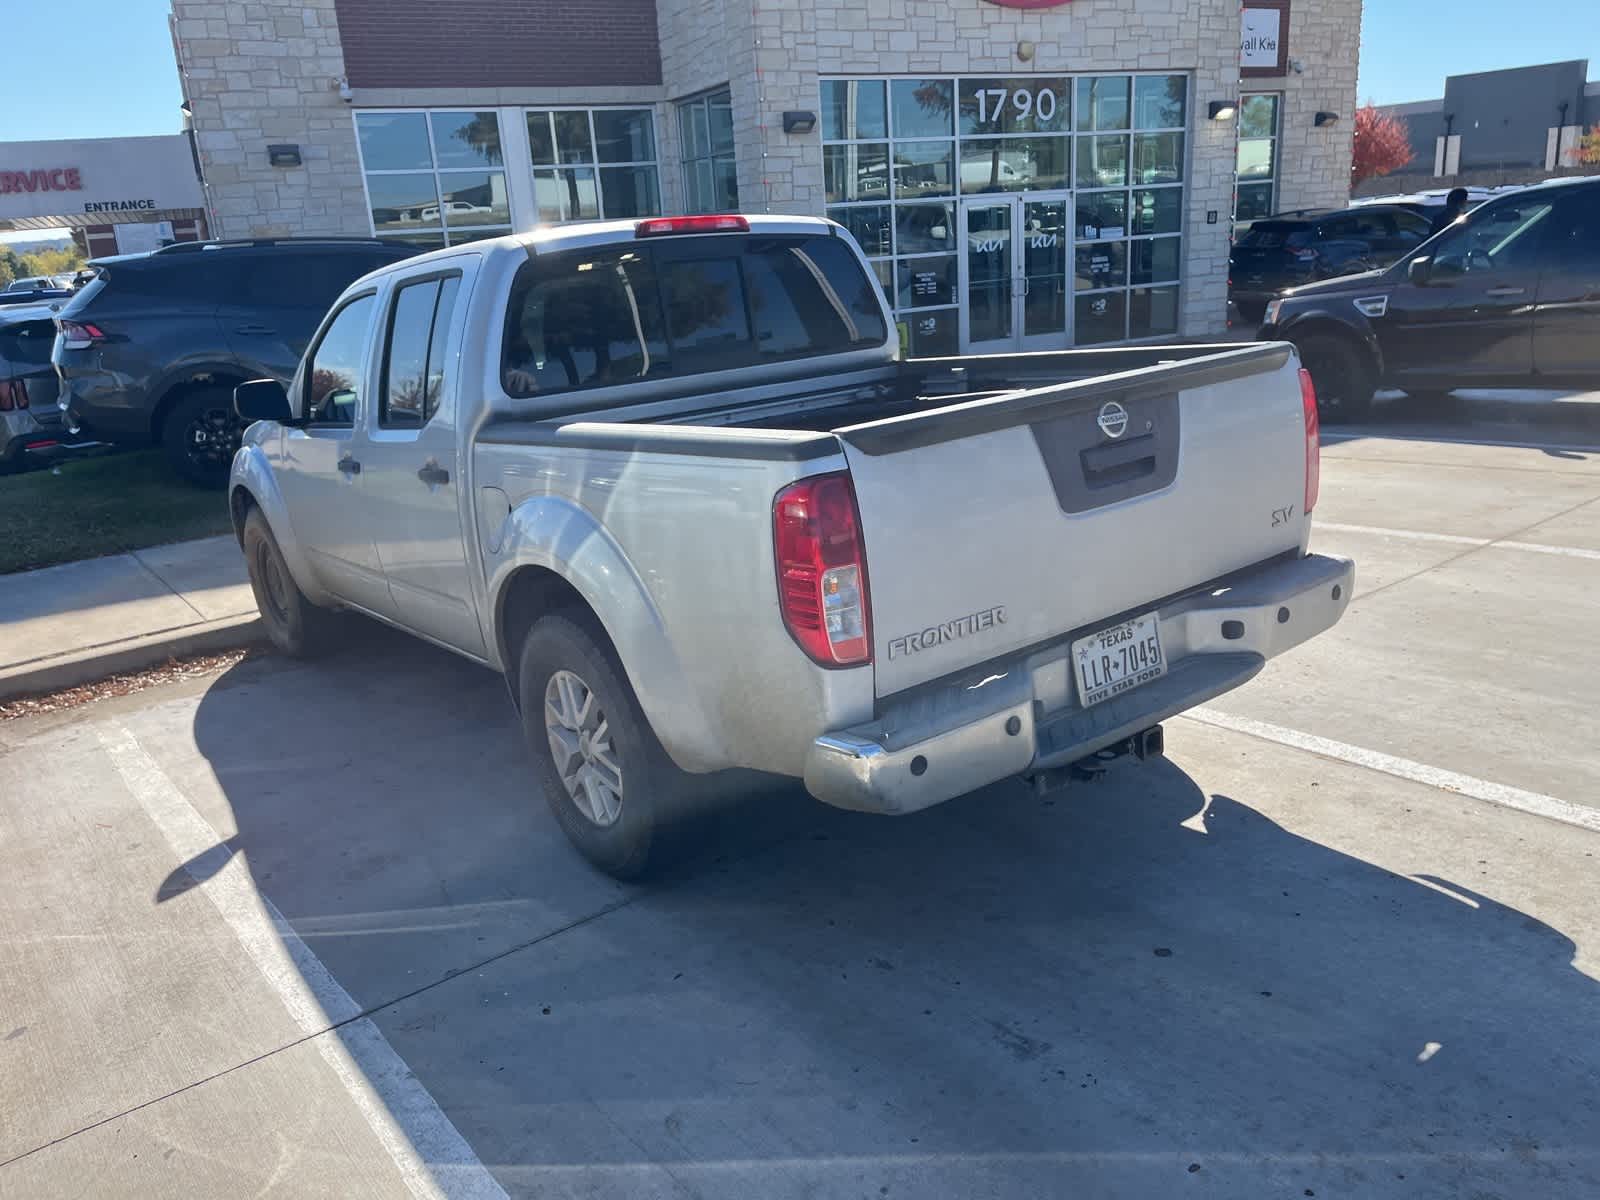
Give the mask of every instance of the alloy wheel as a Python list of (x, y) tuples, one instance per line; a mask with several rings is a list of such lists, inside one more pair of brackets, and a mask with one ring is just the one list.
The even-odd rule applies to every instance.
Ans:
[(561, 669), (550, 676), (545, 692), (545, 726), (554, 762), (571, 802), (586, 819), (601, 827), (613, 825), (620, 818), (623, 799), (623, 775), (611, 737), (610, 725), (592, 689), (575, 673)]

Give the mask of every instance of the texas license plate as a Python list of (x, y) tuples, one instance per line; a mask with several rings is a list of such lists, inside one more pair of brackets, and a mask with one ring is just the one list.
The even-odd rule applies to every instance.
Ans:
[(1072, 643), (1071, 654), (1077, 677), (1080, 703), (1085, 708), (1165, 675), (1166, 661), (1161, 648), (1157, 614), (1150, 613), (1104, 629)]

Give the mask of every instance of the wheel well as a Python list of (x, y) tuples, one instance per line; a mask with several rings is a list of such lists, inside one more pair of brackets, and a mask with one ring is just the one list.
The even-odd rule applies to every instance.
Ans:
[(515, 703), (520, 703), (515, 682), (520, 647), (535, 622), (549, 613), (564, 610), (582, 617), (608, 648), (610, 642), (596, 614), (577, 588), (553, 570), (541, 567), (525, 567), (515, 572), (502, 589), (497, 608), (495, 627), (498, 650)]
[(1315, 337), (1325, 337), (1343, 344), (1360, 357), (1370, 370), (1375, 381), (1382, 373), (1382, 364), (1372, 347), (1353, 331), (1335, 320), (1314, 320), (1301, 324), (1285, 332), (1285, 339), (1294, 344), (1298, 353), (1300, 341)]
[(231, 520), (236, 537), (242, 548), (245, 523), (251, 509), (258, 506), (254, 496), (247, 488), (241, 485), (234, 488), (230, 494), (229, 505)]
[(243, 376), (218, 372), (203, 372), (174, 383), (163, 393), (152, 414), (150, 433), (152, 441), (161, 442), (165, 424), (172, 409), (188, 395), (196, 391), (220, 387), (232, 388), (245, 381)]

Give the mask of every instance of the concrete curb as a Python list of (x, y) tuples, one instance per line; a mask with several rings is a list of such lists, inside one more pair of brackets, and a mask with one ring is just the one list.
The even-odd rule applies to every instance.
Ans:
[(258, 614), (247, 613), (111, 643), (0, 670), (0, 702), (23, 695), (50, 692), (102, 679), (113, 674), (139, 670), (179, 656), (212, 653), (249, 645), (266, 639)]

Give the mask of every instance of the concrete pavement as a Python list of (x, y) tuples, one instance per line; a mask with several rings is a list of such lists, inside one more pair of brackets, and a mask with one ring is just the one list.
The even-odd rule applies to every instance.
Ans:
[(260, 636), (255, 604), (237, 542), (225, 535), (0, 576), (0, 701), (18, 695), (70, 686), (121, 671), (138, 669), (176, 655), (214, 651), (248, 643)]

